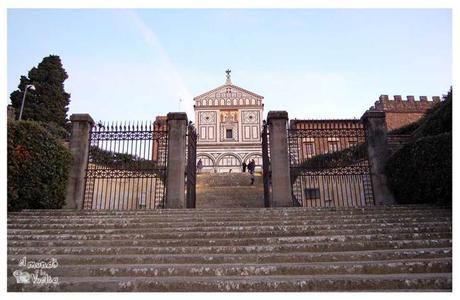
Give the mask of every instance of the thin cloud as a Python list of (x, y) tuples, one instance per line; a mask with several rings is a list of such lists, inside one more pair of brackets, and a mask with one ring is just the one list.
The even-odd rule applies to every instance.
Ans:
[(171, 89), (168, 94), (175, 95), (175, 99), (169, 99), (179, 104), (179, 99), (182, 100), (180, 105), (182, 111), (185, 111), (190, 119), (194, 119), (193, 102), (193, 97), (190, 91), (185, 84), (181, 75), (171, 60), (168, 54), (165, 50), (162, 44), (156, 36), (154, 32), (142, 19), (138, 14), (138, 13), (132, 10), (124, 10), (125, 15), (135, 27), (138, 31), (143, 39), (146, 45), (152, 49), (155, 55), (154, 58), (159, 64), (160, 71), (163, 75), (163, 79), (168, 81), (165, 87)]

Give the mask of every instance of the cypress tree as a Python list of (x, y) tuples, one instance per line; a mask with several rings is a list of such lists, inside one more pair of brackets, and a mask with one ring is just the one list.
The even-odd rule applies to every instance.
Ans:
[(68, 121), (67, 116), (68, 106), (70, 102), (70, 94), (65, 92), (64, 87), (64, 81), (69, 77), (62, 65), (60, 57), (56, 55), (51, 55), (44, 58), (38, 66), (31, 69), (28, 73), (28, 77), (21, 76), (19, 85), (17, 90), (11, 93), (10, 97), (12, 104), (16, 111), (16, 118), (19, 118), (20, 109), (26, 85), (31, 84), (35, 85), (35, 90), (28, 89), (26, 96), (22, 117), (23, 120), (31, 120), (48, 123), (52, 122), (62, 127), (66, 127)]

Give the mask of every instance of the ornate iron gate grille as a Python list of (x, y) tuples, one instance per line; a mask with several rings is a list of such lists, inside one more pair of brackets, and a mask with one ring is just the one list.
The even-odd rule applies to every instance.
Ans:
[(291, 121), (291, 127), (288, 131), (288, 143), (290, 159), (290, 171), (293, 199), (298, 206), (313, 207), (354, 207), (374, 205), (374, 200), (364, 127), (359, 120), (306, 120), (298, 121)]
[(265, 120), (263, 121), (262, 140), (262, 163), (263, 175), (264, 197), (264, 207), (270, 207), (270, 178), (271, 174), (270, 170), (270, 166), (269, 143), (269, 138), (268, 126)]
[(90, 146), (86, 174), (85, 191), (83, 205), (84, 209), (112, 209), (117, 210), (140, 209), (154, 209), (164, 207), (166, 192), (166, 184), (167, 150), (168, 136), (167, 127), (151, 122), (130, 124), (122, 123), (116, 124), (100, 123), (93, 127), (90, 133), (89, 142)]
[(187, 134), (187, 158), (186, 181), (186, 208), (196, 208), (196, 168), (197, 158), (196, 151), (197, 137), (196, 130), (192, 122), (189, 122)]

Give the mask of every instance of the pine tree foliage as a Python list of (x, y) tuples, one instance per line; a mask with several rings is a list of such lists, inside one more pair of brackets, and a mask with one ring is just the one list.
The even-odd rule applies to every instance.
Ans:
[(28, 76), (21, 76), (19, 85), (17, 90), (11, 93), (10, 97), (12, 104), (16, 112), (16, 118), (18, 118), (25, 88), (29, 84), (35, 85), (35, 90), (28, 89), (26, 96), (22, 117), (23, 120), (33, 120), (47, 123), (52, 122), (64, 128), (68, 122), (67, 116), (68, 108), (70, 101), (70, 94), (65, 91), (64, 86), (64, 81), (69, 77), (62, 65), (60, 57), (56, 55), (51, 55), (44, 58), (40, 64), (29, 71)]

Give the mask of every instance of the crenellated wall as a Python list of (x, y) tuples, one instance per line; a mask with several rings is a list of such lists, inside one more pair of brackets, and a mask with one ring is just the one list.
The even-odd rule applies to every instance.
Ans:
[(426, 111), (442, 100), (439, 96), (434, 96), (429, 101), (427, 96), (421, 96), (416, 101), (414, 96), (408, 96), (403, 100), (401, 95), (394, 95), (394, 99), (389, 99), (388, 95), (381, 95), (374, 105), (370, 109), (370, 111), (386, 111), (386, 118), (387, 130), (390, 131), (401, 127), (420, 119)]

